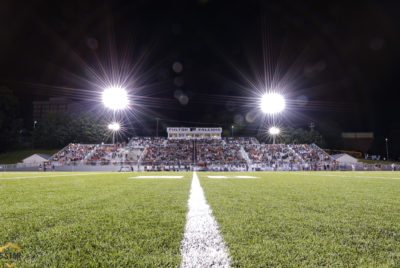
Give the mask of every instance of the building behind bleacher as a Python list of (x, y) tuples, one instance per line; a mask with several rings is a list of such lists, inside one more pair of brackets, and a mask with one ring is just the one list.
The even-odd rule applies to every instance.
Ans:
[(59, 97), (53, 97), (48, 100), (40, 101), (33, 101), (33, 121), (37, 121), (44, 117), (45, 115), (49, 113), (64, 112), (78, 112), (83, 110), (84, 109), (84, 105), (82, 103), (71, 100), (67, 98)]
[(368, 152), (368, 151), (371, 147), (372, 143), (374, 139), (374, 133), (372, 132), (342, 132), (342, 137), (344, 145), (343, 149), (348, 150), (358, 151), (364, 153)]

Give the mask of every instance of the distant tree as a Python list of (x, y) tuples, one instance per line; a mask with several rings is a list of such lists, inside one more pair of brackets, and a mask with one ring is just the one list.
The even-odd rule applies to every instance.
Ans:
[(18, 100), (10, 89), (6, 87), (0, 87), (0, 152), (17, 147), (18, 145), (19, 138), (22, 125), (22, 119), (19, 118), (19, 104)]
[(107, 138), (107, 125), (105, 120), (90, 113), (76, 113), (72, 114), (68, 113), (50, 113), (40, 120), (34, 130), (33, 136), (34, 146), (44, 148), (60, 148), (72, 142), (79, 143), (100, 143)]
[(307, 130), (300, 128), (295, 129), (290, 127), (284, 129), (282, 133), (277, 137), (277, 142), (281, 143), (290, 144), (313, 144), (313, 143), (319, 146), (320, 147), (324, 148), (326, 145), (325, 141), (322, 135), (316, 130)]
[(341, 127), (339, 126), (338, 122), (330, 120), (326, 120), (322, 122), (319, 122), (318, 126), (318, 130), (322, 135), (327, 145), (330, 149), (342, 149), (343, 147), (343, 140), (341, 135), (343, 131)]

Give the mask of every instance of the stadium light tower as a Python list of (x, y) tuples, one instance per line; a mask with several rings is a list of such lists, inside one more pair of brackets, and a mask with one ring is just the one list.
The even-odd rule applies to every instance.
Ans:
[(276, 127), (275, 128), (274, 126), (270, 128), (269, 131), (270, 135), (272, 135), (273, 139), (273, 144), (275, 144), (275, 140), (277, 135), (280, 133), (280, 129)]
[(108, 129), (112, 132), (112, 143), (115, 144), (115, 133), (119, 131), (120, 129), (120, 124), (117, 122), (113, 122), (108, 125)]
[(102, 99), (104, 106), (114, 111), (122, 110), (126, 108), (128, 108), (127, 107), (129, 103), (127, 91), (123, 88), (118, 86), (114, 86), (104, 89), (104, 90), (102, 94)]
[(388, 138), (385, 138), (386, 146), (386, 160), (389, 161), (388, 152)]
[(266, 114), (272, 114), (270, 115), (276, 114), (282, 112), (285, 108), (285, 100), (283, 96), (277, 93), (267, 93), (262, 96), (260, 103), (260, 107), (262, 111)]

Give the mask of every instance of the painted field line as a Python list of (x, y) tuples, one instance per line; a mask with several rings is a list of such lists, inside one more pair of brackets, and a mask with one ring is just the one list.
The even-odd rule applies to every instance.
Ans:
[(298, 175), (309, 176), (309, 175), (314, 176), (320, 176), (335, 177), (352, 178), (372, 178), (383, 179), (387, 179), (400, 180), (400, 177), (390, 177), (372, 176), (353, 176), (339, 175), (321, 174), (305, 174), (297, 173)]
[(127, 179), (180, 179), (184, 177), (182, 176), (157, 176), (154, 175), (150, 176), (144, 176), (130, 177)]
[(218, 225), (212, 214), (212, 211), (206, 201), (203, 190), (198, 179), (196, 172), (194, 172), (193, 176), (188, 204), (189, 211), (186, 217), (187, 222), (186, 223), (184, 237), (181, 246), (182, 261), (181, 266), (182, 268), (191, 267), (230, 267), (231, 260), (228, 253), (228, 250), (219, 232)]
[(84, 173), (86, 174), (66, 174), (58, 175), (40, 176), (30, 176), (20, 177), (16, 177), (0, 178), (0, 180), (5, 180), (20, 179), (37, 178), (45, 178), (62, 177), (66, 177), (79, 176), (83, 176), (96, 175), (109, 174), (107, 173), (88, 173), (90, 174)]
[(215, 179), (232, 179), (239, 178), (239, 179), (246, 178), (244, 179), (253, 178), (258, 178), (260, 177), (246, 176), (207, 176), (208, 178)]

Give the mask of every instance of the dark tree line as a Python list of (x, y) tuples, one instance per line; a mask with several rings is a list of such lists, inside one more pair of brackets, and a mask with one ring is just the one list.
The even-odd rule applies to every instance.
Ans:
[(24, 129), (23, 122), (21, 118), (19, 101), (10, 89), (6, 87), (0, 87), (0, 152), (4, 152), (15, 149), (24, 148), (60, 148), (71, 142), (94, 143), (100, 143), (111, 138), (107, 128), (107, 123), (105, 119), (93, 113), (81, 113), (77, 114), (65, 113), (58, 113), (48, 114), (38, 121), (33, 131)]
[(22, 119), (20, 119), (19, 108), (19, 104), (18, 100), (10, 89), (6, 87), (0, 87), (0, 153), (16, 147), (20, 142), (21, 133), (22, 125)]
[(321, 134), (321, 133), (316, 130), (308, 130), (300, 128), (295, 129), (290, 127), (288, 127), (283, 130), (281, 134), (277, 137), (277, 141), (281, 143), (290, 144), (315, 144), (321, 148), (325, 148), (326, 144), (325, 140)]
[(106, 140), (110, 136), (107, 130), (107, 124), (106, 120), (91, 113), (49, 113), (38, 122), (33, 132), (33, 145), (38, 148), (60, 148), (71, 142), (82, 143), (100, 143)]

